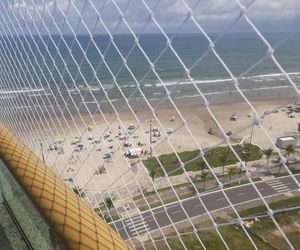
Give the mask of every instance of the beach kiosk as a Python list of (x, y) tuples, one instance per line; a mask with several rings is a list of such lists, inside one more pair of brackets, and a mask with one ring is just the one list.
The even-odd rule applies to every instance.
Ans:
[(139, 146), (139, 148), (133, 148), (126, 151), (124, 155), (126, 156), (124, 157), (135, 158), (136, 158), (140, 156), (142, 152), (142, 150)]
[(278, 137), (276, 142), (276, 146), (282, 149), (287, 147), (287, 146), (291, 144), (292, 145), (295, 147), (297, 146), (297, 141), (295, 137), (290, 136), (287, 136), (283, 137)]

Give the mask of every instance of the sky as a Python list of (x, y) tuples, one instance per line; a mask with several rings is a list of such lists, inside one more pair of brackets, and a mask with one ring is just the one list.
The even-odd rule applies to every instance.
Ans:
[[(221, 32), (232, 24), (239, 16), (241, 10), (237, 0), (3, 0), (0, 4), (2, 14), (1, 19), (10, 30), (16, 33), (21, 32), (28, 32), (46, 34), (49, 32), (55, 34), (59, 33), (66, 34), (87, 34), (89, 29), (94, 34), (107, 34), (107, 30), (118, 33), (160, 33), (162, 28), (167, 33), (179, 32), (182, 33), (197, 33), (202, 28), (207, 32)], [(299, 26), (300, 13), (299, 0), (238, 0), (244, 6), (250, 5), (246, 12), (248, 17), (255, 25), (260, 30), (264, 32), (281, 32), (300, 31)], [(244, 18), (240, 18), (227, 32), (254, 32)], [(192, 11), (191, 15), (194, 17), (194, 23), (191, 18), (187, 18), (189, 13), (189, 7)], [(154, 20), (149, 17), (152, 11)], [(124, 19), (121, 18), (123, 14)]]

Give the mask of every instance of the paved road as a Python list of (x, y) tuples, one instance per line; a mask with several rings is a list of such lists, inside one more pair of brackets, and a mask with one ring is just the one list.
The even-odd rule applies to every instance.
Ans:
[[(186, 220), (187, 218), (179, 202), (171, 203), (164, 207), (159, 207), (152, 210), (153, 214), (149, 211), (144, 212), (133, 217), (124, 219), (115, 223), (115, 225), (111, 224), (112, 227), (117, 230), (124, 239), (130, 238), (143, 235), (145, 232), (154, 230), (160, 227), (164, 227), (180, 221)], [(274, 195), (289, 191), (298, 189), (298, 186), (291, 177), (283, 177), (268, 181), (256, 183), (256, 186), (263, 197)], [(259, 195), (251, 184), (233, 187), (225, 189), (225, 192), (231, 202), (235, 205), (244, 202), (250, 201), (259, 198)], [(224, 208), (230, 206), (224, 195), (221, 191), (214, 191), (212, 192), (201, 195), (202, 200), (208, 210), (212, 211)], [(198, 197), (192, 197), (181, 202), (189, 217), (199, 216), (200, 215), (205, 214), (205, 210)], [(300, 175), (296, 175), (296, 179), (300, 182)]]

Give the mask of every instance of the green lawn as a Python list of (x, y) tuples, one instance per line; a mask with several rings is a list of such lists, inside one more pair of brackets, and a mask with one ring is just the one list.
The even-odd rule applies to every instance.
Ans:
[[(230, 249), (235, 249), (252, 250), (253, 246), (246, 235), (240, 227), (234, 226), (225, 226), (218, 228), (225, 241)], [(198, 235), (207, 249), (215, 250), (216, 249), (221, 250), (226, 249), (221, 239), (215, 230), (211, 230), (204, 231), (198, 232)], [(182, 235), (181, 238), (188, 250), (201, 250), (203, 249), (199, 242), (197, 238), (192, 232), (192, 229), (186, 230), (192, 233), (190, 234), (186, 235)], [(177, 250), (184, 249), (178, 237), (168, 238), (168, 242), (172, 250)], [(257, 237), (253, 237), (253, 239), (258, 248), (264, 250), (273, 249), (269, 244), (263, 241)], [(157, 249), (163, 250), (168, 249), (165, 243), (161, 242), (156, 245)], [(154, 249), (152, 246), (145, 249)]]
[[(270, 218), (265, 218), (261, 220), (254, 223), (252, 227), (250, 227), (250, 232), (255, 235), (257, 235), (265, 241), (270, 243), (274, 248), (279, 249), (289, 249), (289, 247), (279, 232), (276, 226)], [(294, 222), (297, 221), (299, 222), (300, 212), (299, 210), (292, 211), (275, 214), (274, 217), (277, 222), (288, 238), (292, 244), (297, 249), (299, 249), (300, 243), (300, 239), (299, 235), (300, 233), (300, 229), (295, 226)]]
[[(223, 166), (219, 156), (227, 156), (227, 161), (226, 159), (225, 165), (233, 164), (238, 162), (238, 160), (234, 154), (230, 150), (228, 146), (226, 147), (220, 147), (212, 149), (206, 152), (205, 157), (209, 164), (213, 167), (218, 167)], [(178, 153), (178, 155), (181, 160), (185, 165), (185, 169), (188, 171), (196, 171), (201, 170), (203, 166), (205, 166), (204, 162), (199, 154), (199, 150), (195, 150), (193, 151), (186, 151)], [(158, 157), (166, 172), (170, 175), (179, 175), (183, 173), (183, 171), (180, 167), (180, 164), (178, 159), (174, 153), (170, 154), (162, 155)], [(238, 155), (243, 159), (245, 152), (249, 152), (248, 161), (252, 161), (260, 159), (262, 156), (259, 146), (249, 144), (245, 146), (239, 145), (233, 146)], [(153, 157), (143, 161), (149, 172), (154, 171), (156, 177), (165, 175), (157, 159)]]
[[(290, 207), (299, 206), (300, 204), (300, 197), (292, 197), (294, 198), (290, 198), (277, 201), (268, 204), (271, 209), (278, 209)], [(263, 205), (259, 206), (240, 211), (239, 214), (242, 217), (247, 217), (257, 215), (264, 214), (267, 212), (267, 208)], [(232, 214), (233, 218), (234, 217), (236, 216)]]

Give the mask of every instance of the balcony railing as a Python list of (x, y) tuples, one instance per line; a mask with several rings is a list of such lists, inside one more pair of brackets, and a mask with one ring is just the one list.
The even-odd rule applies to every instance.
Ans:
[(124, 240), (105, 222), (92, 210), (70, 189), (59, 180), (44, 164), (39, 158), (35, 155), (21, 142), (3, 126), (0, 124), (0, 175), (1, 191), (4, 204), (10, 212), (18, 231), (21, 235), (21, 243), (30, 249), (126, 249), (130, 248)]

